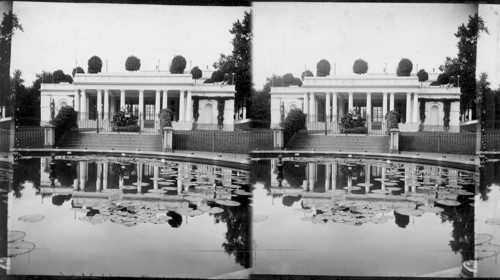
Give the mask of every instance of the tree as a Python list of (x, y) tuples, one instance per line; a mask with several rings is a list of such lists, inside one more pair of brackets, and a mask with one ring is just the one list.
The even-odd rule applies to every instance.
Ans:
[(202, 73), (201, 69), (198, 68), (198, 66), (196, 66), (191, 70), (192, 78), (196, 80), (202, 77)]
[(88, 61), (88, 71), (86, 71), (90, 74), (95, 74), (101, 72), (102, 66), (102, 60), (97, 56), (92, 56)]
[(304, 70), (306, 71), (302, 72), (301, 77), (302, 80), (304, 80), (304, 77), (314, 77), (314, 74), (309, 70)]
[(263, 91), (257, 91), (252, 94), (252, 105), (251, 110), (252, 120), (254, 120), (271, 123), (270, 122), (270, 96), (269, 92)]
[(460, 103), (460, 109), (461, 113), (469, 109), (475, 110), (476, 88), (476, 79), (475, 75), (476, 69), (476, 61), (477, 41), (482, 31), (488, 34), (488, 30), (486, 27), (482, 18), (476, 13), (470, 16), (467, 25), (463, 24), (459, 26), (457, 32), (454, 34), (459, 40), (457, 44), (458, 50), (457, 57), (452, 59), (447, 57), (444, 65), (440, 66), (440, 69), (451, 76), (455, 78), (454, 86), (460, 85), (461, 90)]
[(317, 72), (316, 76), (319, 77), (324, 77), (330, 75), (331, 66), (329, 62), (325, 59), (321, 59), (317, 64)]
[(224, 81), (224, 73), (222, 71), (218, 70), (213, 72), (210, 79), (211, 81), (211, 83), (216, 83)]
[(303, 84), (301, 79), (297, 77), (295, 77), (292, 84), (297, 86), (301, 87), (302, 85)]
[(53, 123), (55, 127), (56, 140), (60, 139), (61, 136), (67, 131), (74, 127), (77, 127), (78, 114), (74, 109), (73, 107), (69, 106), (63, 106), (59, 111), (56, 117), (53, 121)]
[(79, 73), (83, 74), (85, 73), (83, 69), (82, 68), (78, 66), (79, 67), (74, 68), (72, 71), (72, 77), (74, 77), (76, 73)]
[(423, 82), (427, 81), (429, 77), (427, 72), (423, 69), (420, 69), (417, 74), (417, 75), (419, 82)]
[(127, 58), (125, 64), (125, 69), (128, 71), (137, 71), (140, 69), (141, 65), (140, 59), (132, 55)]
[(9, 99), (11, 103), (16, 105), (17, 110), (16, 115), (16, 119), (18, 120), (17, 125), (26, 126), (37, 125), (38, 119), (39, 118), (36, 114), (38, 111), (39, 104), (37, 104), (36, 98), (32, 98), (31, 94), (29, 89), (24, 86), (24, 80), (22, 77), (22, 72), (19, 70), (15, 70), (10, 80), (10, 94)]
[(72, 83), (73, 81), (72, 77), (71, 76), (66, 74), (61, 70), (57, 70), (52, 73), (53, 81), (53, 83), (59, 83), (63, 82)]
[(437, 80), (437, 84), (440, 85), (444, 85), (449, 83), (450, 81), (450, 75), (446, 73), (442, 73), (438, 75)]
[(353, 67), (353, 72), (356, 74), (363, 74), (367, 73), (368, 69), (368, 63), (362, 59), (358, 59), (354, 62)]
[(285, 141), (283, 142), (287, 143), (289, 139), (293, 136), (293, 134), (303, 129), (305, 129), (306, 125), (306, 115), (299, 109), (294, 109), (290, 110), (287, 116), (284, 120), (282, 124), (284, 131), (284, 135)]
[(288, 86), (292, 84), (293, 84), (294, 80), (294, 78), (293, 74), (289, 73), (286, 74), (282, 76), (284, 77), (282, 77), (284, 86)]
[(407, 58), (402, 58), (399, 63), (396, 72), (397, 76), (410, 76), (413, 68), (413, 65), (411, 61)]
[(17, 15), (11, 11), (3, 13), (3, 17), (0, 26), (0, 106), (5, 106), (9, 111), (13, 109), (8, 105), (10, 94), (7, 93), (10, 91), (10, 72), (11, 50), (11, 46), (12, 38), (16, 30), (24, 31), (23, 30), (22, 26), (19, 22)]
[(186, 60), (183, 56), (177, 55), (172, 60), (170, 67), (170, 73), (173, 74), (183, 74), (186, 67)]

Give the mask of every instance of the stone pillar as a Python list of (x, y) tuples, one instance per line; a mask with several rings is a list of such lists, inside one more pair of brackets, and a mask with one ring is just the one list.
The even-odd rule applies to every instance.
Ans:
[(74, 92), (74, 107), (75, 111), (80, 112), (80, 98), (79, 91), (77, 88)]
[(284, 146), (284, 131), (282, 127), (277, 127), (273, 132), (273, 149), (276, 150), (282, 150)]
[(391, 92), (390, 95), (390, 105), (389, 110), (392, 111), (394, 110), (395, 106), (395, 92)]
[(168, 94), (167, 90), (163, 90), (163, 96), (162, 105), (162, 109), (166, 109), (168, 106)]
[(418, 93), (416, 92), (414, 93), (413, 104), (413, 121), (414, 123), (418, 123), (419, 117), (419, 110)]
[(87, 97), (86, 92), (87, 91), (83, 90), (81, 92), (81, 98), (80, 107), (81, 112), (80, 117), (81, 120), (84, 120), (88, 118), (87, 114)]
[(104, 92), (104, 119), (109, 119), (109, 91), (107, 88)]
[(103, 90), (99, 89), (97, 91), (97, 108), (98, 118), (101, 119), (102, 119), (102, 91)]
[(382, 108), (383, 115), (384, 121), (388, 110), (387, 109), (387, 92), (385, 92), (383, 93)]
[(314, 116), (315, 112), (314, 111), (314, 93), (310, 93), (309, 96), (309, 114), (311, 115), (310, 120), (315, 122), (316, 120), (316, 116)]
[(185, 121), (185, 93), (184, 91), (180, 91), (179, 112), (179, 121)]
[(141, 130), (143, 129), (144, 121), (144, 90), (139, 90), (139, 122)]
[(399, 129), (395, 128), (391, 128), (390, 131), (390, 153), (399, 153)]
[(304, 93), (303, 102), (304, 113), (307, 115), (309, 114), (309, 104), (308, 93)]
[(173, 150), (173, 128), (171, 127), (164, 127), (163, 134), (163, 152), (172, 152)]
[(49, 148), (53, 148), (55, 145), (55, 126), (51, 124), (48, 124), (43, 126), (44, 128), (44, 147)]
[(366, 106), (367, 121), (367, 125), (368, 131), (371, 131), (372, 123), (372, 107), (371, 96), (371, 92), (367, 92), (366, 95), (367, 95)]
[(185, 116), (186, 114), (185, 120), (189, 122), (192, 121), (193, 110), (192, 107), (192, 93), (189, 89), (187, 92), (186, 103), (186, 111)]
[(325, 109), (326, 121), (330, 119), (331, 119), (331, 101), (330, 94), (331, 93), (327, 92), (325, 94)]
[(353, 92), (348, 92), (348, 111), (350, 112), (354, 109), (353, 100)]
[(337, 120), (338, 110), (337, 96), (337, 92), (333, 92), (332, 97), (332, 121), (336, 121)]
[(412, 122), (411, 117), (411, 110), (412, 106), (411, 101), (411, 93), (409, 92), (407, 92), (406, 97), (406, 122), (404, 123), (410, 123)]
[(123, 110), (125, 110), (126, 105), (125, 100), (125, 90), (120, 90), (120, 111)]

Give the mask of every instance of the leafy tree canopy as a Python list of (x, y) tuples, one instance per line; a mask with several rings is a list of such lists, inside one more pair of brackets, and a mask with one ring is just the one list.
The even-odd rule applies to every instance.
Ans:
[(353, 67), (353, 72), (356, 74), (363, 74), (367, 73), (368, 69), (368, 63), (362, 59), (358, 59), (354, 62)]
[(24, 31), (17, 16), (17, 15), (11, 11), (3, 13), (3, 17), (0, 26), (0, 93), (0, 106), (6, 106), (9, 112), (11, 110), (11, 106), (7, 106), (8, 104), (10, 94), (8, 94), (10, 87), (9, 85), (10, 77), (11, 46), (12, 38), (16, 30)]
[(402, 58), (399, 63), (396, 72), (397, 76), (410, 76), (413, 68), (413, 65), (411, 61), (407, 58)]
[(136, 71), (140, 70), (141, 64), (140, 59), (132, 55), (127, 58), (125, 64), (125, 69), (128, 71)]
[(331, 66), (329, 62), (325, 59), (321, 59), (317, 64), (317, 72), (316, 76), (319, 77), (324, 77), (330, 75)]
[(176, 55), (172, 60), (170, 67), (170, 73), (173, 74), (183, 74), (186, 67), (186, 60), (183, 56), (179, 55)]
[(88, 61), (88, 71), (86, 71), (90, 74), (95, 74), (101, 72), (102, 68), (102, 60), (97, 56), (92, 56)]

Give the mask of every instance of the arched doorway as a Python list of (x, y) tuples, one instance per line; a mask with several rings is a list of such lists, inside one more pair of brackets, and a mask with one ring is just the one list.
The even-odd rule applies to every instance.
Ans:
[(206, 103), (203, 110), (203, 123), (209, 124), (213, 124), (213, 105), (210, 103)]
[(439, 111), (439, 106), (435, 105), (432, 105), (429, 110), (428, 125), (432, 125), (437, 126), (439, 125), (440, 115)]

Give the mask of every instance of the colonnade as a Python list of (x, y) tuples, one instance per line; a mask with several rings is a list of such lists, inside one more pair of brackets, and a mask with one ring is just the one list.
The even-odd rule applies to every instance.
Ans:
[[(193, 121), (192, 107), (192, 91), (188, 90), (181, 90), (179, 100), (179, 121)], [(74, 93), (74, 100), (75, 110), (81, 113), (79, 118), (83, 120), (88, 118), (88, 92), (84, 89), (76, 89)], [(105, 116), (109, 115), (110, 109), (110, 102), (109, 104), (110, 93), (110, 89), (97, 89), (97, 110), (98, 116), (102, 116), (103, 112)], [(154, 90), (155, 94), (155, 117), (159, 114), (160, 110), (168, 107), (168, 90)], [(139, 96), (139, 100), (138, 104), (139, 110), (139, 115), (144, 114), (144, 90), (138, 90)], [(126, 89), (120, 89), (120, 109), (125, 108), (126, 93)], [(162, 98), (160, 97), (162, 92)]]

